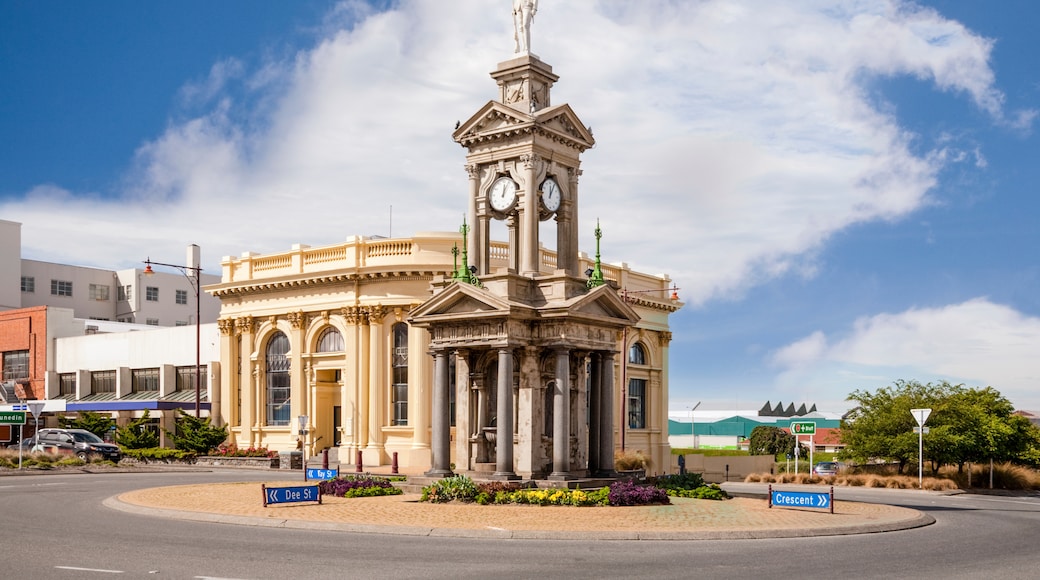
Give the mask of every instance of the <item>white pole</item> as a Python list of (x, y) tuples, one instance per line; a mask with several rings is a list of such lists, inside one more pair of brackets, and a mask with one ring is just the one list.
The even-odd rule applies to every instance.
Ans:
[(814, 435), (810, 435), (809, 440), (809, 448), (810, 452), (809, 463), (809, 475), (812, 476), (812, 472), (814, 464), (813, 458), (814, 456)]
[(798, 472), (799, 450), (799, 439), (798, 435), (795, 435), (795, 468), (794, 473), (797, 474)]
[(923, 489), (923, 429), (924, 431), (923, 425), (919, 427), (919, 489)]

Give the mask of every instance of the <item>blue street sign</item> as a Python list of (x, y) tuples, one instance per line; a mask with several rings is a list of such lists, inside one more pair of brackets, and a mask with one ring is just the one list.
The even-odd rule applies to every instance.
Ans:
[(306, 479), (311, 480), (317, 480), (321, 481), (333, 479), (338, 476), (338, 469), (329, 469), (307, 468), (306, 473)]
[(14, 404), (16, 405), (12, 405), (12, 410), (17, 411), (24, 411), (28, 410), (28, 408), (27, 404)]
[(831, 495), (827, 493), (787, 491), (779, 491), (773, 490), (771, 493), (771, 506), (788, 507), (801, 507), (806, 508), (831, 509)]
[(318, 486), (268, 487), (262, 484), (262, 489), (264, 496), (264, 508), (271, 504), (284, 503), (307, 502), (315, 501), (321, 504), (321, 494)]

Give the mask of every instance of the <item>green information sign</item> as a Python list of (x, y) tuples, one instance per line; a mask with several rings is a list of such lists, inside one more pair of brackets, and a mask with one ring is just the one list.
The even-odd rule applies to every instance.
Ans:
[(790, 427), (791, 433), (795, 435), (814, 435), (816, 432), (816, 422), (791, 422)]
[(26, 422), (26, 411), (0, 411), (0, 425), (24, 425)]

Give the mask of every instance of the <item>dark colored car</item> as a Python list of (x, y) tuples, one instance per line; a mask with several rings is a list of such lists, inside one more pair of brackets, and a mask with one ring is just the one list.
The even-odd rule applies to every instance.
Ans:
[(97, 457), (117, 462), (122, 458), (121, 450), (117, 445), (104, 442), (100, 437), (89, 431), (81, 429), (49, 428), (40, 430), (38, 437), (39, 443), (35, 449), (49, 450), (74, 454), (86, 461), (93, 457)]
[(10, 449), (17, 450), (20, 446), (22, 450), (26, 452), (30, 451), (35, 444), (35, 437), (30, 437), (24, 439), (19, 442), (13, 443), (7, 446)]

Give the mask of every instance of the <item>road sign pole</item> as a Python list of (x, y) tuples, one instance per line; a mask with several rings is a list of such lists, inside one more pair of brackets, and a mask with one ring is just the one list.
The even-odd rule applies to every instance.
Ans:
[(811, 478), (812, 472), (814, 464), (814, 435), (810, 435), (809, 440), (809, 448), (810, 452), (809, 465), (809, 474)]
[(918, 423), (919, 445), (919, 489), (923, 489), (923, 442), (924, 426), (932, 410), (931, 408), (910, 409), (912, 415)]

